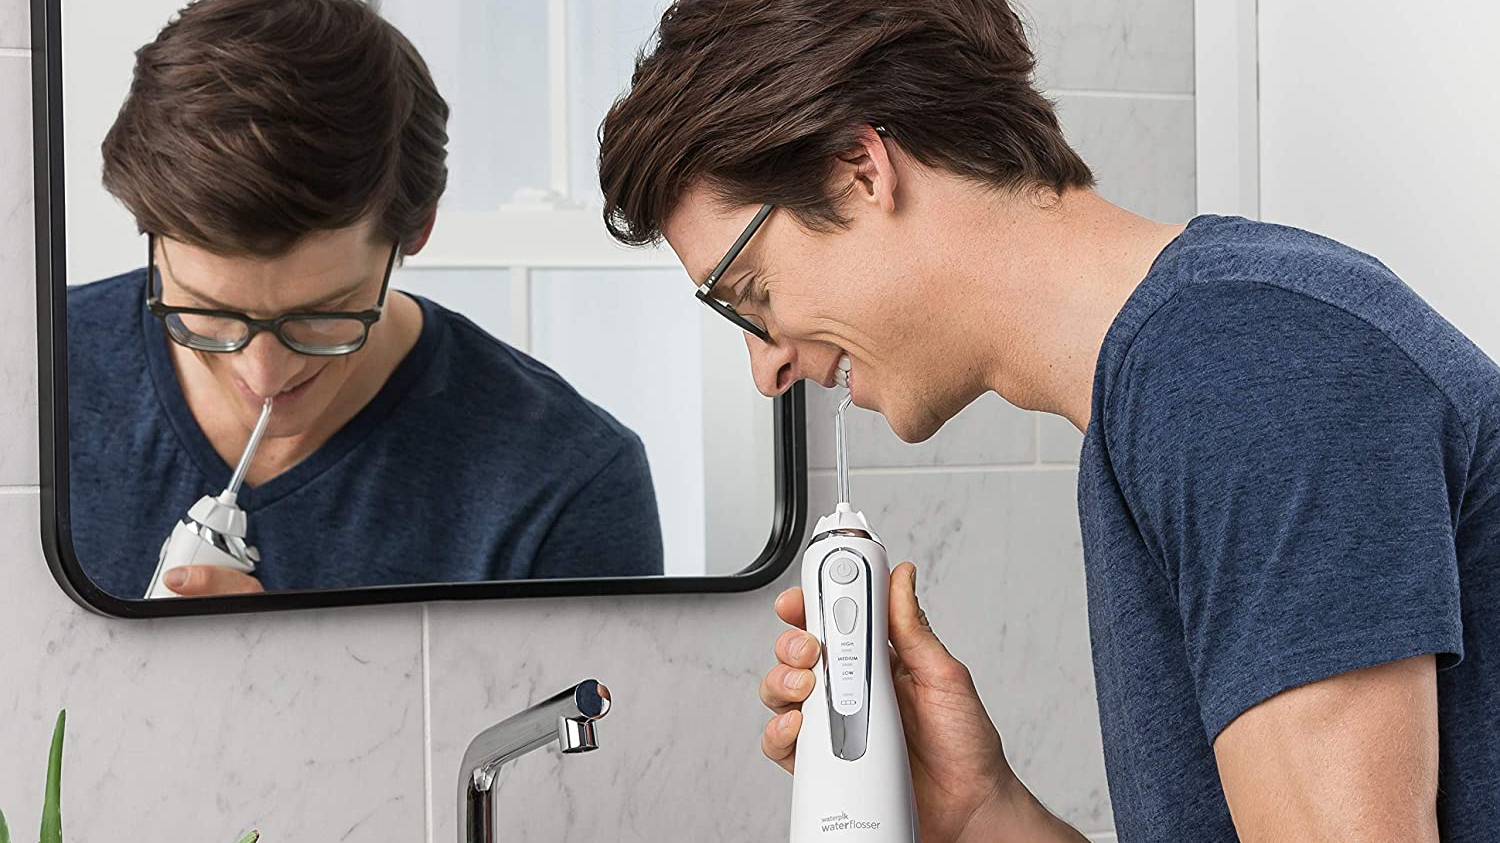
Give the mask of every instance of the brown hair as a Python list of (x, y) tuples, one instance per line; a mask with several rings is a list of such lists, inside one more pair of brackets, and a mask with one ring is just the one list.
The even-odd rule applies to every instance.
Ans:
[(176, 238), (220, 254), (266, 256), (281, 254), (310, 232), (346, 227), (371, 217), (381, 239), (412, 247), (446, 186), (447, 105), (437, 91), (425, 63), (407, 39), (360, 0), (200, 0), (185, 7), (151, 42), (138, 50), (130, 91), (102, 146), (104, 186), (133, 213), (141, 230)]
[(807, 227), (820, 231), (846, 223), (828, 183), (834, 157), (857, 147), (857, 134), (872, 124), (884, 126), (904, 151), (921, 163), (1003, 190), (1043, 185), (1056, 191), (1093, 185), (1091, 170), (1063, 138), (1052, 104), (1033, 87), (1034, 57), (1017, 16), (1003, 0), (678, 0), (662, 16), (654, 49), (638, 56), (629, 91), (613, 105), (600, 128), (600, 175), (606, 224), (614, 238), (637, 245), (659, 240), (662, 225), (686, 189), (701, 181), (728, 205), (772, 203), (790, 210)]

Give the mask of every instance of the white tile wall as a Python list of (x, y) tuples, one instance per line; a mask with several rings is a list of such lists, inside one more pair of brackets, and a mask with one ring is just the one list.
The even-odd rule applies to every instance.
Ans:
[[(30, 60), (24, 53), (9, 56), (0, 51), (0, 293), (0, 422), (0, 485), (36, 485), (38, 476), (37, 462), (35, 265), (31, 159)], [(16, 7), (12, 0), (0, 0), (0, 10)], [(4, 13), (0, 11), (0, 36), (4, 36)]]
[(1188, 93), (1194, 91), (1193, 24), (1193, 0), (1021, 0), (1022, 13), (1039, 59), (1038, 77), (1045, 87), (1053, 89), (1076, 89), (1127, 92)]
[[(768, 607), (777, 587), (746, 595), (600, 599), (403, 607), (147, 623), (101, 620), (73, 605), (52, 583), (37, 545), (37, 515), (27, 38), (24, 2), (0, 0), (0, 224), (0, 301), (0, 405), (0, 537), (11, 548), (0, 614), (0, 805), (21, 830), (35, 820), (51, 718), (65, 704), (71, 715), (65, 782), (65, 821), (71, 839), (229, 840), (250, 824), (266, 829), (266, 840), (453, 840), (457, 757), (473, 731), (588, 674), (610, 682), (620, 702), (601, 729), (602, 751), (577, 758), (538, 753), (505, 774), (499, 800), (514, 839), (551, 843), (774, 839), (784, 829), (789, 780), (757, 754), (764, 717), (754, 693), (780, 625)], [(856, 503), (872, 515), (896, 555), (918, 560), (925, 605), (949, 646), (971, 666), (1018, 771), (1049, 805), (1100, 842), (1112, 840), (1089, 665), (1074, 495), (1078, 434), (1060, 420), (1035, 417), (989, 397), (954, 420), (928, 445), (904, 446), (873, 416), (853, 426)], [(1189, 0), (1031, 0), (1047, 83), (1061, 99), (1066, 130), (1100, 175), (1104, 194), (1160, 219), (1186, 219), (1193, 211), (1191, 8)], [(830, 505), (830, 431), (812, 431), (815, 510)]]
[(1059, 115), (1067, 138), (1095, 171), (1100, 195), (1141, 215), (1164, 222), (1184, 222), (1193, 216), (1196, 204), (1194, 103), (1190, 96), (1135, 97), (1104, 94), (1061, 93), (1057, 96)]
[(1059, 416), (1038, 413), (1040, 444), (1039, 442), (1040, 460), (1044, 463), (1057, 463), (1078, 464), (1082, 445), (1082, 434), (1067, 420)]
[[(1009, 404), (991, 392), (980, 398), (948, 422), (937, 435), (922, 444), (910, 445), (897, 438), (883, 416), (854, 407), (845, 414), (851, 464), (863, 467), (927, 467), (1034, 463), (1037, 454), (1033, 435), (1034, 421), (1032, 415)], [(824, 389), (810, 384), (808, 388), (809, 450), (811, 468), (833, 468), (834, 413), (843, 391)]]
[(608, 841), (769, 840), (785, 834), (790, 779), (759, 755), (759, 732), (768, 718), (756, 695), (760, 674), (774, 663), (772, 645), (782, 626), (769, 607), (777, 588), (745, 595), (600, 599), (438, 607), (432, 609), (430, 645), (434, 840), (455, 838), (458, 765), (469, 738), (494, 720), (586, 677), (596, 677), (609, 686), (616, 705), (600, 725), (599, 751), (572, 758), (549, 752), (528, 756), (504, 774), (499, 797), (502, 825), (523, 841)]
[(39, 813), (52, 720), (61, 707), (69, 710), (64, 773), (64, 820), (69, 840), (233, 841), (248, 827), (259, 826), (267, 842), (305, 840), (393, 841), (421, 839), (423, 832), (423, 707), (419, 611), (418, 607), (147, 622), (109, 620), (84, 612), (53, 583), (37, 543), (38, 493), (10, 490), (0, 494), (0, 533), (15, 550), (5, 556), (5, 585), (0, 598), (0, 805), (17, 831), (32, 827)]
[(0, 49), (29, 49), (31, 40), (29, 28), (30, 24), (29, 4), (28, 0), (0, 0)]

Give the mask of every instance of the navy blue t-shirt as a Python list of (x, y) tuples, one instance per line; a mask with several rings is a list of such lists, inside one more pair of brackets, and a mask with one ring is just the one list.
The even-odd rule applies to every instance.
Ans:
[(1091, 635), (1108, 778), (1121, 843), (1236, 840), (1211, 745), (1238, 714), (1284, 690), (1357, 669), (1423, 654), (1437, 654), (1440, 743), (1438, 818), (1445, 843), (1490, 843), (1500, 831), (1500, 368), (1375, 259), (1307, 232), (1235, 218), (1200, 217), (1163, 252), (1109, 329), (1099, 357), (1079, 479)]
[[(490, 336), (461, 315), (416, 296), (424, 322), (416, 344), (370, 402), (314, 454), (263, 484), (242, 489), (238, 501), (248, 515), (248, 538), (263, 558), (256, 575), (268, 591), (533, 578), (661, 575), (663, 566), (660, 524), (646, 455), (639, 438), (542, 364)], [(84, 571), (103, 589), (120, 597), (140, 598), (148, 587), (163, 541), (194, 502), (227, 486), (232, 471), (200, 430), (180, 390), (163, 327), (144, 307), (144, 269), (68, 290), (71, 519), (73, 545)]]

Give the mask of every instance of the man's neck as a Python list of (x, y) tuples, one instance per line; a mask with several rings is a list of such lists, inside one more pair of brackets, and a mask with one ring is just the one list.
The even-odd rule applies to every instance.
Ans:
[(982, 297), (983, 320), (969, 320), (969, 346), (982, 350), (978, 365), (985, 374), (985, 385), (1019, 407), (1063, 415), (1082, 431), (1089, 423), (1095, 367), (1105, 335), (1128, 298), (1148, 272), (1155, 258), (1185, 227), (1154, 222), (1113, 205), (1090, 190), (1072, 190), (1045, 207), (1022, 198), (1006, 199), (1005, 210), (996, 215), (993, 201), (979, 225), (989, 231), (963, 231), (970, 257), (962, 262), (972, 289), (990, 293)]

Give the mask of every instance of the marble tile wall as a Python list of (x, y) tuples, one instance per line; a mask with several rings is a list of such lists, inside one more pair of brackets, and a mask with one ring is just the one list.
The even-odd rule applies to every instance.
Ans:
[(1044, 87), (1051, 89), (1076, 89), (1135, 94), (1146, 93), (1180, 94), (1193, 92), (1193, 0), (1020, 0), (1016, 5), (1029, 26), (1031, 42), (1039, 60), (1039, 77)]
[[(530, 841), (758, 841), (784, 834), (790, 780), (758, 756), (758, 733), (766, 717), (754, 693), (781, 624), (770, 612), (771, 589), (744, 595), (543, 600), (345, 610), (143, 623), (100, 619), (75, 606), (51, 582), (38, 544), (28, 33), (23, 0), (0, 0), (0, 302), (0, 464), (0, 563), (8, 573), (0, 593), (0, 807), (23, 832), (37, 816), (50, 722), (60, 706), (70, 710), (65, 822), (71, 839), (105, 839), (125, 829), (132, 839), (233, 840), (241, 829), (258, 824), (268, 840), (454, 840), (457, 762), (466, 741), (478, 729), (573, 681), (595, 675), (616, 690), (619, 706), (601, 726), (601, 751), (576, 758), (537, 752), (505, 773), (499, 799), (511, 839)], [(852, 428), (857, 502), (877, 520), (895, 554), (918, 561), (924, 604), (949, 647), (970, 665), (1020, 774), (1052, 808), (1098, 840), (1112, 840), (1089, 662), (1074, 488), (1079, 435), (1063, 421), (1022, 412), (991, 396), (971, 407), (928, 444), (906, 447), (872, 416)], [(1103, 193), (1129, 207), (1167, 220), (1193, 213), (1192, 13), (1190, 0), (1028, 0), (1045, 83), (1058, 100), (1066, 130), (1099, 174)], [(831, 443), (826, 425), (811, 432), (814, 508), (830, 505)]]
[(4, 3), (0, 3), (0, 49), (25, 51), (29, 51), (30, 43), (30, 26), (29, 3), (8, 0)]

